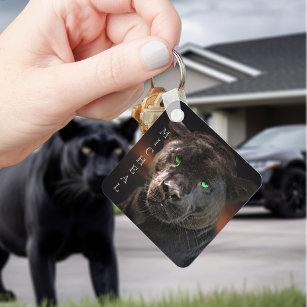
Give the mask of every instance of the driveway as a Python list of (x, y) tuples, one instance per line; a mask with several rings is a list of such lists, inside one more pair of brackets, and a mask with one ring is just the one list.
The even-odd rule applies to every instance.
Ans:
[[(252, 289), (265, 285), (273, 287), (282, 287), (290, 284), (292, 280), (304, 292), (306, 287), (305, 272), (306, 266), (305, 259), (305, 220), (285, 220), (273, 218), (265, 209), (248, 207), (241, 210), (239, 215), (233, 219), (195, 261), (187, 268), (178, 268), (142, 233), (138, 229), (127, 217), (121, 216), (116, 216), (116, 233), (115, 237), (118, 254), (120, 273), (121, 293), (126, 295), (142, 293), (146, 298), (155, 297), (170, 289), (189, 289), (193, 291), (199, 287), (204, 291), (209, 291), (217, 288), (228, 287)], [(57, 284), (59, 300), (73, 299), (77, 301), (84, 296), (94, 297), (88, 274), (87, 263), (83, 257), (76, 255), (57, 265)], [(14, 290), (20, 301), (34, 302), (29, 274), (28, 265), (26, 259), (11, 257), (10, 261), (4, 272), (4, 279), (8, 288)]]

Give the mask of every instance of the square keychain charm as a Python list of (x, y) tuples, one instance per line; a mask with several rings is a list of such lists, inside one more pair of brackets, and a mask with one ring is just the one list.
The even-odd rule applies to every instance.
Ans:
[(180, 102), (181, 109), (184, 113), (184, 118), (182, 122), (171, 122), (166, 111), (157, 119), (151, 127), (122, 160), (109, 176), (103, 181), (103, 191), (106, 196), (127, 215), (136, 226), (179, 267), (186, 267), (196, 258), (218, 233), (259, 188), (261, 184), (261, 176), (199, 117), (185, 104), (185, 103)]

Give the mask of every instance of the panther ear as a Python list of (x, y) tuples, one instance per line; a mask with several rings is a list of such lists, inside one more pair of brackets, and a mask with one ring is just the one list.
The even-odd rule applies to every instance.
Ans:
[(243, 178), (231, 176), (229, 176), (231, 175), (227, 176), (227, 202), (230, 203), (235, 203), (246, 202), (257, 190), (257, 186), (251, 181)]
[(178, 135), (178, 136), (183, 137), (189, 134), (192, 131), (188, 130), (188, 129), (183, 122), (174, 122), (170, 121), (169, 123), (169, 127), (171, 131)]
[(73, 119), (64, 127), (59, 131), (59, 135), (64, 142), (66, 142), (70, 140), (74, 137), (79, 134), (79, 133), (82, 129), (80, 124), (75, 120)]
[(128, 118), (130, 119), (126, 120), (120, 124), (118, 128), (119, 132), (120, 133), (130, 142), (134, 139), (135, 133), (138, 127), (138, 122), (133, 118)]

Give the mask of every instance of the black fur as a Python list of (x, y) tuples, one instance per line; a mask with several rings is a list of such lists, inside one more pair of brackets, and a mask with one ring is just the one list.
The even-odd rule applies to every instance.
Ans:
[(95, 292), (98, 297), (105, 294), (118, 295), (118, 281), (116, 257), (113, 242), (113, 204), (101, 193), (101, 184), (104, 177), (108, 175), (127, 151), (129, 143), (133, 138), (138, 123), (132, 119), (120, 124), (98, 120), (81, 119), (73, 121), (55, 135), (36, 152), (18, 165), (0, 170), (0, 298), (15, 295), (11, 292), (5, 289), (1, 274), (10, 253), (29, 257), (30, 267), (36, 298), (38, 305), (46, 298), (50, 305), (56, 303), (55, 278), (55, 262), (62, 260), (74, 253), (82, 253), (89, 261), (90, 272)]

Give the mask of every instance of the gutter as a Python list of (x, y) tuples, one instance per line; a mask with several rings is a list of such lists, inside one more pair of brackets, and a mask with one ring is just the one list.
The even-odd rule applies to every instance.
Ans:
[(183, 61), (186, 66), (199, 72), (203, 74), (227, 83), (231, 83), (237, 81), (237, 78), (233, 76), (217, 70), (210, 67), (206, 65), (202, 64), (199, 63), (188, 58), (184, 56), (182, 56)]
[(190, 106), (206, 106), (219, 107), (223, 106), (228, 107), (262, 105), (287, 104), (297, 102), (304, 102), (306, 99), (306, 89), (296, 89), (292, 90), (285, 90), (262, 92), (249, 93), (226, 95), (209, 96), (189, 97), (187, 94), (187, 101)]
[(215, 52), (205, 49), (193, 44), (188, 44), (184, 46), (180, 49), (180, 51), (183, 57), (185, 52), (192, 52), (204, 58), (220, 64), (239, 72), (243, 73), (249, 76), (256, 77), (262, 74), (262, 72), (261, 71), (250, 66), (221, 55)]

